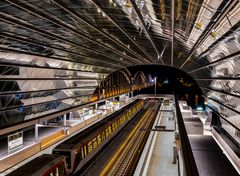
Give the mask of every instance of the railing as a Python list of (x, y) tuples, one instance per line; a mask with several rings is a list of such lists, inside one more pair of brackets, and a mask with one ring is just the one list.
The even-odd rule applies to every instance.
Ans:
[[(199, 176), (199, 175), (196, 164), (194, 158), (191, 148), (189, 140), (187, 134), (183, 119), (178, 102), (176, 95), (175, 96), (175, 100), (176, 114), (178, 127), (181, 143), (181, 148), (183, 156), (184, 173), (186, 173), (183, 175), (190, 176)], [(180, 175), (181, 176), (181, 172)]]

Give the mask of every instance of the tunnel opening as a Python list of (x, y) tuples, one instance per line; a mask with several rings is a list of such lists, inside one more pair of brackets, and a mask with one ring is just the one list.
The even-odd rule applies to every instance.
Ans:
[[(204, 105), (204, 99), (202, 91), (199, 87), (195, 80), (193, 78), (183, 71), (173, 67), (160, 65), (141, 65), (143, 66), (138, 66), (128, 67), (128, 69), (131, 73), (133, 75), (137, 74), (136, 73), (136, 72), (141, 71), (146, 75), (151, 75), (152, 79), (151, 82), (154, 83), (154, 78), (156, 78), (156, 93), (159, 94), (176, 94), (179, 100), (187, 101), (188, 105), (195, 109), (196, 108), (205, 108)], [(134, 93), (135, 95), (140, 94), (153, 94), (155, 89), (154, 86), (152, 86), (145, 89), (137, 90)]]

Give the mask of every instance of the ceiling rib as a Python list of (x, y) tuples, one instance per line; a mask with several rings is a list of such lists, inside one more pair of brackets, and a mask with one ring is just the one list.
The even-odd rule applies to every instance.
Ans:
[(229, 29), (229, 31), (224, 34), (224, 35), (219, 38), (214, 42), (204, 51), (198, 56), (194, 59), (196, 60), (199, 59), (206, 53), (221, 42), (222, 41), (229, 36), (235, 32), (233, 31), (236, 31), (240, 26), (240, 21), (237, 23)]
[[(67, 59), (54, 57), (51, 56), (47, 56), (47, 59), (49, 59), (63, 61), (70, 62), (79, 64), (83, 64), (86, 65), (86, 64), (93, 67), (98, 67), (104, 69), (106, 69), (106, 67), (102, 66), (101, 64), (101, 66), (97, 64), (94, 65), (81, 62), (74, 60)], [(0, 47), (0, 51), (11, 52), (15, 53), (19, 53), (23, 54), (36, 56), (41, 57), (46, 57), (43, 55), (38, 54), (31, 52), (29, 52), (18, 50), (7, 48)], [(117, 69), (114, 67), (110, 67), (110, 69)], [(116, 68), (121, 68), (121, 66), (120, 66)]]
[(206, 95), (204, 96), (211, 100), (223, 106), (228, 109), (229, 109), (234, 112), (240, 115), (240, 112), (236, 110), (235, 109), (228, 106), (224, 104), (218, 100), (214, 99), (210, 97), (207, 97)]
[(148, 62), (144, 58), (128, 48), (121, 43), (115, 39), (111, 37), (107, 34), (101, 30), (97, 27), (91, 24), (82, 18), (79, 18), (82, 16), (78, 13), (80, 12), (74, 11), (74, 10), (69, 8), (66, 3), (65, 5), (64, 2), (63, 2), (59, 0), (55, 1), (57, 0), (52, 0), (52, 2), (53, 2), (60, 7), (72, 15), (76, 18), (80, 20), (93, 29), (97, 31), (115, 43), (137, 57), (142, 59), (144, 63)]
[(92, 73), (101, 74), (108, 74), (111, 72), (101, 72), (97, 71), (95, 72), (86, 70), (86, 71), (79, 69), (69, 68), (53, 67), (42, 66), (36, 65), (23, 64), (22, 62), (20, 63), (17, 62), (17, 63), (12, 62), (12, 63), (5, 61), (7, 62), (4, 62), (0, 61), (0, 65), (2, 66), (15, 67), (22, 67), (33, 68), (42, 69), (57, 70), (73, 71), (82, 72)]
[(36, 103), (23, 106), (10, 107), (6, 108), (2, 108), (1, 107), (0, 112), (5, 111), (7, 111), (21, 108), (25, 108), (39, 105), (51, 103), (65, 100), (70, 99), (74, 99), (82, 97), (90, 96), (93, 94), (86, 94), (82, 95), (77, 95), (69, 97), (61, 98), (53, 100), (41, 102), (40, 103)]
[(198, 71), (207, 67), (214, 65), (219, 62), (222, 61), (233, 58), (233, 57), (240, 56), (240, 51), (238, 51), (222, 58), (212, 62), (203, 66), (188, 72), (186, 73), (190, 74), (194, 72)]
[[(227, 4), (221, 9), (220, 9), (219, 8), (212, 18), (210, 23), (207, 26), (201, 35), (197, 40), (192, 48), (188, 57), (184, 62), (179, 68), (180, 69), (182, 69), (186, 63), (190, 60), (192, 56), (200, 45), (204, 42), (207, 37), (209, 36), (213, 29), (215, 29), (217, 26), (227, 14), (231, 11), (234, 6), (236, 6), (239, 1), (237, 0), (234, 0), (226, 2), (224, 1), (222, 2)], [(220, 14), (217, 15), (216, 13), (218, 13)], [(221, 13), (222, 12), (223, 10), (223, 13)], [(222, 11), (220, 12), (218, 11)]]
[[(233, 126), (235, 129), (239, 130), (239, 128), (229, 121), (229, 120), (226, 119), (225, 117), (223, 117), (221, 114), (219, 114), (220, 113), (215, 110), (216, 110), (211, 107), (207, 105), (208, 108), (209, 108), (214, 112), (220, 117), (225, 120), (226, 122)], [(216, 103), (219, 103), (215, 101)], [(214, 101), (214, 100), (213, 100)]]
[[(0, 34), (0, 36), (1, 36), (13, 39), (14, 40), (23, 41), (29, 43), (38, 45), (54, 49), (62, 51), (68, 53), (79, 56), (85, 58), (99, 62), (111, 65), (119, 66), (115, 63), (110, 63), (106, 61), (97, 59), (94, 57), (90, 57), (86, 55), (80, 54), (82, 53), (66, 50), (62, 48), (47, 44), (38, 42), (35, 40), (31, 38), (28, 39), (24, 37), (19, 37), (19, 34), (18, 36), (12, 35), (5, 33), (4, 33)], [(112, 59), (111, 57), (107, 56), (104, 57), (108, 58), (112, 60), (116, 60), (117, 61), (116, 59)], [(124, 63), (123, 61), (122, 63)]]
[(69, 30), (81, 37), (82, 37), (87, 40), (93, 43), (101, 46), (107, 49), (108, 50), (110, 50), (120, 56), (136, 63), (139, 63), (139, 61), (126, 55), (125, 55), (121, 52), (108, 46), (94, 40), (84, 34), (81, 33), (73, 27), (65, 22), (57, 18), (49, 16), (50, 15), (45, 14), (42, 12), (38, 10), (34, 7), (28, 3), (29, 4), (24, 4), (24, 6), (19, 5), (15, 3), (10, 0), (8, 0), (11, 4), (26, 11), (35, 15), (39, 17), (49, 21), (68, 30)]
[[(134, 43), (135, 47), (136, 45), (138, 49), (139, 48), (147, 57), (150, 61), (153, 61), (153, 59), (139, 46), (134, 40), (127, 32), (128, 31), (124, 31), (126, 30), (117, 24), (117, 23), (111, 16), (107, 11), (104, 7), (104, 9), (100, 7), (96, 1), (97, 0), (91, 0), (91, 1), (97, 8), (101, 9), (102, 13), (103, 11), (104, 13), (108, 18), (121, 32), (133, 43)], [(150, 63), (149, 60), (148, 63)]]
[(215, 89), (213, 88), (200, 86), (200, 88), (209, 90), (213, 91), (224, 94), (232, 96), (238, 98), (240, 98), (240, 95), (238, 95), (227, 92), (220, 90)]
[[(157, 47), (156, 46), (156, 45), (153, 39), (146, 26), (142, 15), (135, 2), (135, 0), (131, 0), (131, 5), (132, 3), (133, 8), (135, 11), (138, 17), (139, 18), (144, 30), (148, 37), (158, 56), (158, 59), (159, 57), (161, 61), (163, 65), (165, 65), (162, 59), (163, 58), (160, 58), (160, 54)], [(156, 64), (157, 61), (157, 58), (154, 60)]]
[(171, 50), (171, 65), (173, 68), (174, 60), (174, 30), (176, 29), (174, 29), (175, 15), (174, 17), (175, 13), (174, 15), (175, 5), (175, 0), (172, 0), (171, 3), (171, 12), (172, 16), (171, 14), (172, 18), (172, 40), (171, 45), (172, 43)]
[(98, 80), (96, 81), (100, 80), (104, 80), (99, 78), (95, 78), (79, 77), (73, 77), (69, 76), (71, 77), (56, 77), (48, 78), (50, 77), (46, 78), (38, 78), (34, 77), (36, 78), (32, 77), (34, 78), (27, 77), (29, 78), (15, 77), (0, 77), (0, 81), (14, 81), (29, 80), (89, 80), (93, 81)]
[(83, 86), (79, 87), (76, 86), (72, 87), (66, 87), (51, 89), (38, 90), (28, 91), (14, 91), (8, 92), (10, 91), (4, 92), (0, 92), (0, 96), (6, 96), (20, 94), (25, 94), (36, 93), (40, 92), (39, 93), (45, 92), (58, 91), (64, 90), (79, 89), (77, 90), (82, 89), (94, 89), (97, 87), (95, 86)]
[(209, 78), (194, 78), (194, 80), (204, 81), (205, 80), (240, 80), (240, 77), (211, 77)]

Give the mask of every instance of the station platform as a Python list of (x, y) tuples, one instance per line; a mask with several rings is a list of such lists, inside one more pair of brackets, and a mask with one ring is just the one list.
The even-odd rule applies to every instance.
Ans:
[(132, 99), (127, 100), (129, 101), (120, 103), (116, 106), (108, 106), (103, 105), (98, 107), (98, 109), (94, 110), (92, 114), (88, 114), (81, 118), (73, 118), (66, 120), (65, 125), (63, 120), (61, 120), (56, 123), (51, 123), (47, 126), (41, 126), (43, 125), (38, 126), (38, 136), (36, 140), (35, 128), (27, 129), (23, 132), (23, 146), (14, 152), (8, 153), (8, 140), (0, 140), (0, 176), (6, 175), (6, 174), (11, 172), (32, 159), (37, 156), (38, 156), (42, 153), (51, 153), (51, 149), (55, 146), (67, 139), (78, 133), (85, 128), (90, 125), (104, 118), (119, 109), (123, 107), (132, 102)]
[[(155, 133), (157, 133), (156, 140), (154, 144), (152, 153), (147, 173), (148, 176), (159, 176), (159, 172), (161, 175), (168, 176), (174, 176), (178, 175), (177, 164), (173, 164), (173, 148), (175, 137), (174, 139), (175, 134), (174, 129), (175, 131), (175, 126), (172, 112), (161, 112), (160, 126), (166, 126), (166, 130), (170, 130), (168, 131), (159, 131)], [(163, 110), (167, 110), (171, 111), (172, 105), (171, 103), (169, 106), (163, 105)]]

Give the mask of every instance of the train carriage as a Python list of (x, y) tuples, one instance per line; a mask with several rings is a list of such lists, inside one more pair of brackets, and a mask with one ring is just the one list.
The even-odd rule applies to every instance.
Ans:
[(7, 175), (10, 176), (64, 176), (68, 175), (68, 174), (66, 166), (65, 159), (63, 156), (57, 155), (45, 154), (38, 157), (19, 168)]
[(69, 141), (68, 140), (58, 146), (54, 148), (53, 153), (59, 155), (64, 155), (66, 158), (68, 172), (73, 174), (80, 170), (102, 147), (106, 145), (109, 140), (120, 130), (123, 128), (124, 124), (126, 124), (134, 115), (136, 113), (140, 110), (143, 105), (143, 100), (137, 100), (134, 102), (129, 104), (125, 108), (114, 113), (108, 118), (94, 125), (88, 130), (84, 134), (84, 131), (79, 135)]

